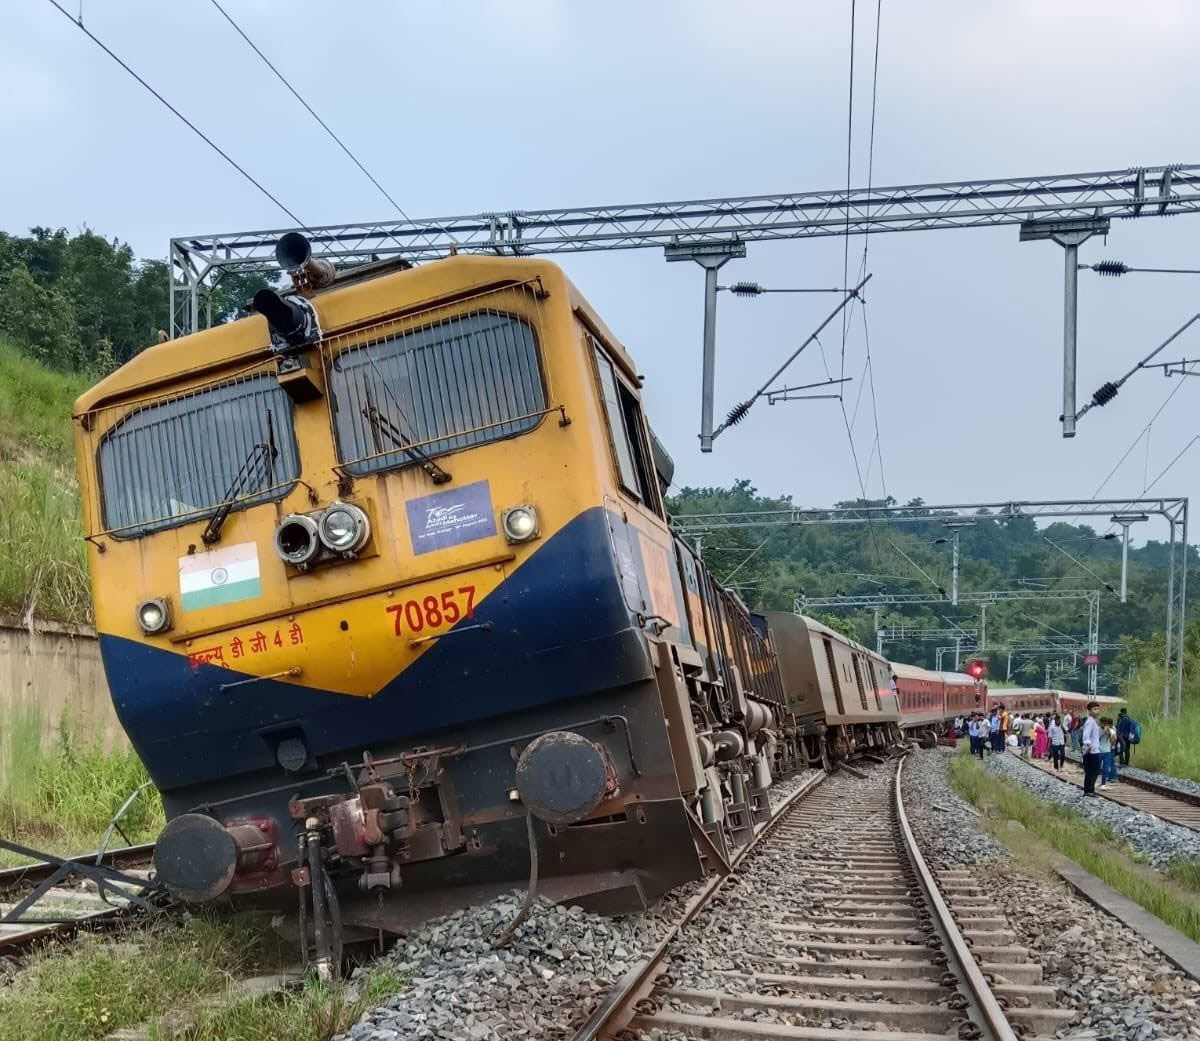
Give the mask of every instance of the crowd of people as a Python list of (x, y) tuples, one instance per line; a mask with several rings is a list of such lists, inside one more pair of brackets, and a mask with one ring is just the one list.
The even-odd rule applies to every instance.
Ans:
[(1118, 764), (1129, 766), (1132, 748), (1142, 739), (1140, 725), (1122, 707), (1115, 721), (1110, 717), (1101, 717), (1098, 702), (1088, 702), (1085, 714), (1057, 713), (1030, 714), (1012, 713), (1004, 705), (995, 705), (988, 712), (978, 711), (954, 719), (955, 736), (969, 738), (971, 754), (983, 759), (985, 754), (1000, 754), (1010, 749), (1025, 758), (1051, 759), (1055, 771), (1062, 771), (1068, 745), (1081, 756), (1084, 770), (1084, 796), (1094, 796), (1098, 779), (1100, 790), (1119, 781)]

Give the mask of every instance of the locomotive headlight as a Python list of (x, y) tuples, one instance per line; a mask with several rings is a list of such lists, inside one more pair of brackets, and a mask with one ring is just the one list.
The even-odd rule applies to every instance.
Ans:
[(293, 514), (284, 518), (276, 530), (274, 537), (274, 544), (278, 554), (284, 562), (297, 567), (305, 567), (318, 553), (321, 545), (317, 524), (311, 517), (301, 514)]
[(170, 628), (171, 622), (169, 604), (165, 598), (153, 598), (141, 602), (136, 609), (136, 619), (144, 634), (151, 635), (163, 632)]
[(352, 553), (362, 548), (370, 537), (370, 524), (366, 513), (358, 507), (348, 503), (336, 502), (324, 512), (319, 525), (319, 533), (322, 543), (331, 551), (344, 554)]
[(506, 539), (511, 543), (518, 543), (530, 540), (536, 537), (539, 532), (539, 523), (536, 509), (532, 505), (524, 504), (504, 510), (502, 517), (502, 525)]

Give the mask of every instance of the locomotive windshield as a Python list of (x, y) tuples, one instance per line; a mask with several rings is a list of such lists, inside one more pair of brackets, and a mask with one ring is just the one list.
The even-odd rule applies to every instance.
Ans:
[[(281, 497), (299, 476), (299, 458), (292, 423), (292, 403), (273, 375), (259, 375), (137, 408), (106, 433), (98, 450), (104, 524), (108, 530), (129, 535), (138, 535), (186, 523), (230, 501), (237, 508)], [(247, 460), (263, 462), (248, 468)]]
[(428, 457), (521, 434), (536, 427), (546, 406), (535, 335), (530, 325), (513, 315), (488, 311), (462, 315), (337, 354), (330, 365), (329, 388), (334, 410), (339, 457), (349, 473), (364, 474), (411, 464), (415, 455), (402, 445), (416, 446)]

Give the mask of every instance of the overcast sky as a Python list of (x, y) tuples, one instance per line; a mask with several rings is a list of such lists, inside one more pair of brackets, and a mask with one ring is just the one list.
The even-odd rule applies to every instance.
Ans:
[[(845, 187), (850, 2), (391, 3), (224, 0), (232, 14), (413, 217)], [(1017, 227), (872, 235), (867, 266), (874, 275), (867, 301), (883, 463), (880, 468), (867, 394), (853, 428), (869, 494), (954, 502), (1091, 496), (1180, 380), (1139, 373), (1113, 403), (1082, 418), (1075, 441), (1060, 438), (1063, 251), (1049, 243), (1019, 243)], [(1198, 161), (1200, 2), (1183, 0), (1137, 5), (1111, 0), (883, 0), (874, 155), (875, 185), (1068, 173)], [(163, 257), (171, 235), (286, 226), (288, 218), (227, 166), (44, 0), (3, 0), (0, 42), (0, 228), (20, 234), (33, 224), (91, 229), (129, 241), (140, 256)], [(666, 264), (659, 249), (562, 257), (562, 263), (640, 363), (651, 420), (677, 461), (677, 484), (724, 484), (746, 476), (763, 491), (815, 506), (857, 496), (860, 489), (838, 403), (825, 401), (758, 407), (705, 457), (698, 449), (703, 274), (695, 264)], [(388, 218), (395, 213), (236, 35), (208, 0), (82, 0), (85, 23), (309, 224)], [(1116, 280), (1080, 272), (1080, 402), (1196, 313), (1200, 277), (1132, 275)], [(753, 390), (826, 315), (830, 296), (781, 296), (741, 301), (722, 294), (719, 309), (717, 403), (721, 413)], [(754, 280), (768, 286), (833, 286), (841, 283), (842, 239), (757, 245), (722, 271), (722, 281)], [(1199, 215), (1116, 223), (1109, 239), (1086, 243), (1081, 259), (1119, 258), (1134, 266), (1198, 267)], [(1136, 496), (1200, 430), (1200, 380), (1181, 389), (1102, 491)], [(859, 0), (852, 182), (866, 184), (875, 3)], [(1151, 491), (1175, 496), (1195, 493), (1199, 443)], [(865, 361), (862, 318), (856, 314), (846, 346), (846, 373), (858, 377)], [(823, 379), (821, 353), (810, 348), (786, 375), (791, 384)], [(1200, 358), (1200, 322), (1168, 353)], [(841, 331), (836, 322), (823, 338), (831, 369), (840, 368)], [(851, 270), (862, 262), (863, 238), (850, 239)], [(846, 395), (854, 416), (859, 382)]]

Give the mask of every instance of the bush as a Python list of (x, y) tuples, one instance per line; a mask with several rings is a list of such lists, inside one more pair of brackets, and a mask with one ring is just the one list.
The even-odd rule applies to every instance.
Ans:
[[(50, 749), (41, 748), (42, 718), (36, 708), (10, 712), (0, 740), (0, 833), (20, 843), (65, 856), (95, 849), (114, 814), (130, 793), (150, 779), (142, 763), (132, 750), (106, 752), (97, 744), (81, 746), (65, 725), (60, 727), (57, 743)], [(157, 791), (151, 786), (134, 802), (120, 823), (131, 841), (149, 840), (161, 828), (164, 818)]]
[(1131, 764), (1144, 769), (1163, 772), (1177, 777), (1200, 781), (1200, 702), (1184, 693), (1180, 719), (1165, 720), (1162, 715), (1163, 687), (1163, 671), (1161, 666), (1152, 667), (1147, 666), (1137, 671), (1123, 690), (1129, 712), (1141, 725), (1142, 741), (1132, 749)]

